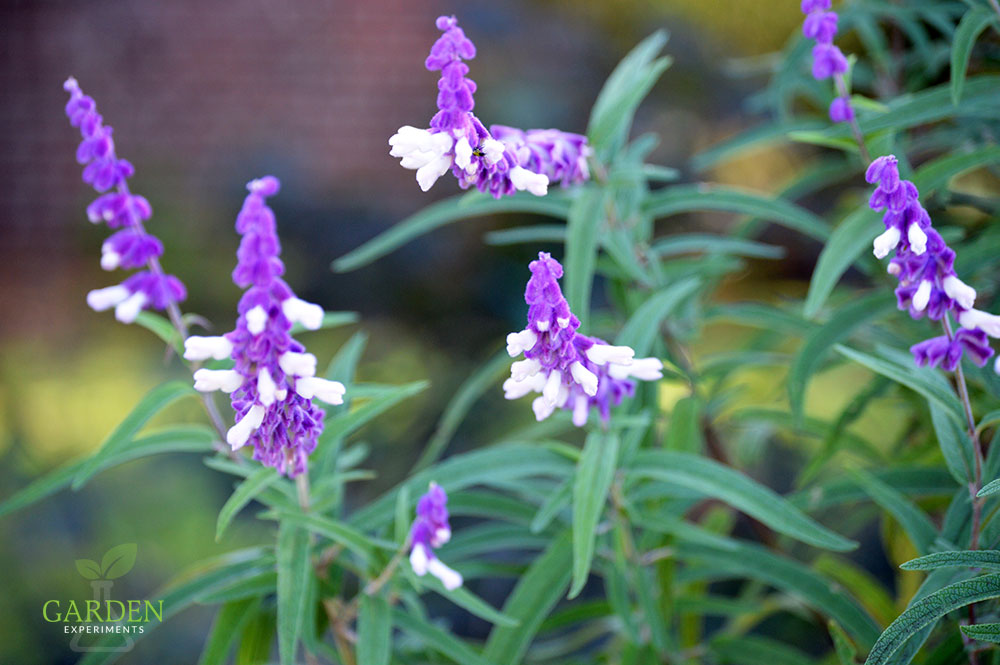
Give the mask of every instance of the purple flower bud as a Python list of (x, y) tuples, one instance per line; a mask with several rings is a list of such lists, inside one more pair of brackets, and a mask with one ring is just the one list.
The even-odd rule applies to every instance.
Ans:
[(612, 346), (602, 340), (578, 333), (580, 322), (572, 313), (557, 282), (563, 273), (562, 266), (547, 253), (542, 252), (529, 266), (532, 275), (526, 287), (525, 299), (529, 307), (527, 328), (507, 336), (507, 351), (512, 358), (523, 353), (525, 359), (512, 363), (510, 378), (504, 384), (505, 398), (516, 399), (533, 392), (541, 394), (532, 404), (537, 421), (545, 420), (558, 408), (572, 410), (574, 424), (581, 427), (587, 422), (591, 407), (596, 407), (603, 421), (609, 420), (611, 407), (634, 394), (635, 380), (655, 381), (662, 378), (662, 362), (656, 358), (634, 359), (634, 350), (626, 346)]
[(267, 176), (247, 183), (249, 192), (237, 217), (236, 228), (242, 236), (233, 280), (239, 286), (247, 289), (239, 303), (236, 329), (222, 337), (190, 337), (185, 342), (185, 358), (191, 360), (230, 357), (235, 361), (233, 370), (199, 370), (194, 374), (196, 390), (205, 392), (219, 390), (230, 393), (237, 423), (227, 432), (227, 441), (234, 450), (250, 443), (254, 448), (253, 458), (292, 477), (306, 471), (308, 456), (315, 448), (324, 423), (324, 411), (313, 404), (313, 398), (332, 404), (342, 404), (345, 388), (341, 383), (316, 377), (316, 358), (291, 336), (292, 324), (298, 322), (308, 329), (317, 329), (322, 324), (323, 312), (319, 306), (298, 299), (280, 276), (284, 273), (274, 215), (264, 199), (277, 193), (280, 187), (277, 178)]
[(151, 217), (152, 209), (146, 198), (129, 192), (127, 181), (135, 172), (132, 164), (116, 155), (112, 128), (105, 126), (92, 98), (83, 94), (76, 80), (69, 77), (63, 87), (71, 96), (64, 108), (72, 126), (80, 128), (82, 139), (76, 154), (78, 162), (84, 166), (82, 179), (102, 194), (87, 207), (87, 217), (93, 223), (105, 222), (109, 228), (122, 229), (109, 237), (102, 247), (101, 265), (105, 270), (148, 268), (126, 279), (121, 285), (90, 291), (86, 300), (93, 309), (100, 311), (114, 307), (116, 318), (127, 323), (134, 321), (141, 310), (149, 308), (163, 310), (186, 297), (186, 289), (177, 277), (163, 274), (158, 261), (163, 252), (162, 242), (145, 231), (143, 223)]
[(801, 5), (801, 13), (808, 14), (812, 12), (828, 10), (831, 6), (831, 0), (802, 0)]
[(837, 32), (838, 24), (838, 15), (834, 12), (826, 12), (818, 11), (809, 14), (804, 21), (802, 30), (805, 37), (813, 39), (819, 44), (831, 44)]
[(850, 99), (846, 97), (837, 97), (832, 102), (829, 108), (829, 116), (832, 122), (837, 123), (851, 121), (855, 116), (853, 109), (850, 103)]
[(411, 549), (410, 560), (413, 571), (420, 577), (429, 572), (440, 580), (446, 589), (453, 590), (461, 586), (463, 582), (462, 575), (442, 563), (436, 556), (434, 550), (449, 541), (451, 536), (447, 506), (447, 495), (440, 486), (432, 482), (427, 493), (419, 499), (416, 511), (416, 517), (411, 527), (409, 538)]
[(818, 80), (826, 79), (836, 74), (841, 74), (847, 71), (848, 67), (847, 59), (838, 47), (832, 44), (820, 43), (815, 46), (812, 51), (813, 60), (812, 71), (813, 76)]

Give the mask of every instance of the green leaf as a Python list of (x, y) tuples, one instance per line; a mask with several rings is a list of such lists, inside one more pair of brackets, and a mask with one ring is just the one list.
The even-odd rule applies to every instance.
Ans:
[(973, 603), (989, 599), (1000, 597), (1000, 574), (992, 574), (954, 583), (911, 604), (881, 635), (868, 655), (865, 665), (885, 665), (904, 642), (923, 628), (931, 626), (947, 613)]
[(988, 483), (977, 493), (977, 497), (982, 497), (991, 495), (1000, 492), (1000, 479), (996, 479)]
[(830, 235), (830, 231), (821, 218), (801, 207), (782, 199), (734, 187), (701, 183), (690, 185), (676, 185), (659, 190), (649, 195), (643, 206), (643, 212), (657, 219), (680, 213), (700, 211), (723, 211), (753, 216), (777, 223), (824, 242)]
[(949, 567), (965, 567), (991, 569), (1000, 571), (1000, 550), (967, 550), (965, 551), (948, 551), (932, 553), (906, 562), (900, 565), (903, 570), (930, 570)]
[(948, 470), (958, 483), (965, 484), (973, 480), (974, 454), (971, 440), (967, 434), (954, 418), (949, 418), (940, 406), (934, 402), (928, 401), (932, 422), (938, 442), (945, 460)]
[(305, 615), (311, 569), (309, 554), (309, 536), (306, 530), (289, 521), (285, 520), (280, 523), (276, 548), (277, 584), (277, 630), (280, 661), (282, 665), (293, 665), (296, 661), (296, 653)]
[(547, 242), (558, 243), (563, 243), (566, 235), (566, 224), (537, 224), (536, 225), (516, 227), (489, 232), (483, 237), (486, 244), (494, 246), (504, 246), (518, 244), (535, 244)]
[(703, 172), (716, 165), (743, 155), (748, 151), (765, 147), (775, 143), (785, 143), (791, 133), (798, 131), (808, 131), (827, 127), (829, 121), (799, 120), (793, 122), (779, 123), (767, 122), (750, 128), (720, 142), (696, 155), (692, 159), (692, 166), (698, 172)]
[(786, 253), (785, 247), (767, 244), (744, 238), (691, 233), (670, 235), (654, 242), (650, 249), (650, 253), (661, 258), (691, 253), (720, 254), (729, 254), (754, 258), (778, 259), (784, 257)]
[(871, 244), (878, 231), (878, 217), (875, 212), (864, 206), (846, 216), (834, 230), (819, 256), (812, 276), (803, 310), (805, 318), (814, 318), (822, 307), (840, 278)]
[(569, 199), (553, 194), (541, 197), (521, 193), (498, 200), (477, 191), (469, 195), (454, 196), (432, 204), (402, 221), (383, 233), (333, 262), (332, 267), (336, 272), (348, 272), (364, 266), (386, 255), (414, 239), (446, 224), (479, 216), (501, 213), (533, 213), (566, 219), (569, 211)]
[(421, 641), (429, 648), (459, 665), (498, 665), (482, 657), (463, 642), (453, 636), (448, 632), (426, 621), (400, 609), (396, 608), (392, 610), (392, 623), (404, 632)]
[(141, 311), (134, 322), (152, 332), (176, 352), (180, 355), (183, 355), (183, 343), (177, 330), (167, 318), (149, 311)]
[(565, 273), (564, 286), (567, 300), (571, 309), (581, 321), (581, 325), (586, 328), (589, 313), (591, 292), (596, 262), (598, 246), (599, 228), (606, 215), (606, 197), (603, 190), (596, 188), (587, 188), (570, 209), (568, 221), (565, 248)]
[(976, 640), (993, 643), (1000, 644), (1000, 623), (990, 623), (986, 624), (961, 625), (959, 629), (968, 637)]
[(655, 58), (669, 39), (667, 33), (661, 30), (654, 33), (641, 42), (620, 62), (604, 84), (592, 108), (587, 131), (589, 142), (599, 156), (606, 157), (623, 144), (636, 109), (666, 68), (670, 65), (671, 60), (667, 57)]
[(422, 469), (436, 461), (444, 451), (473, 405), (484, 393), (498, 382), (509, 370), (511, 359), (505, 350), (497, 354), (467, 379), (454, 394), (443, 412), (434, 432), (414, 467), (414, 471)]
[(704, 450), (704, 441), (702, 425), (702, 417), (704, 405), (700, 398), (694, 395), (679, 399), (675, 404), (671, 413), (668, 427), (663, 445), (664, 449), (697, 454)]
[(774, 530), (815, 546), (840, 551), (855, 549), (856, 543), (827, 529), (803, 513), (781, 496), (736, 470), (697, 455), (675, 451), (643, 451), (638, 454), (629, 472), (634, 477), (646, 478), (680, 486), (718, 499), (759, 520)]
[(834, 620), (829, 620), (827, 625), (832, 640), (834, 644), (836, 654), (840, 665), (856, 665), (857, 649), (843, 629)]
[(542, 622), (565, 592), (570, 582), (572, 563), (572, 554), (570, 534), (567, 530), (555, 538), (544, 552), (527, 569), (504, 604), (503, 614), (519, 622), (517, 627), (495, 625), (489, 636), (483, 652), (484, 660), (496, 663), (519, 663), (527, 650)]
[(995, 163), (1000, 161), (1000, 146), (993, 145), (976, 149), (969, 152), (952, 152), (921, 165), (914, 174), (912, 180), (924, 196), (935, 190), (945, 187), (951, 178), (966, 171)]
[(80, 489), (111, 457), (119, 454), (131, 444), (136, 433), (156, 414), (172, 403), (184, 397), (196, 396), (198, 394), (188, 382), (172, 381), (153, 388), (135, 408), (118, 426), (104, 442), (98, 452), (85, 462), (74, 478), (72, 484), (73, 490)]
[(737, 637), (718, 637), (710, 641), (710, 649), (721, 657), (723, 663), (739, 665), (802, 665), (810, 660), (808, 656), (800, 650), (775, 639), (752, 635), (746, 635)]
[(659, 335), (661, 323), (689, 296), (701, 285), (697, 278), (686, 278), (648, 297), (629, 319), (617, 337), (616, 344), (631, 346), (635, 351), (636, 357), (644, 357), (651, 351), (654, 341)]
[(276, 618), (273, 610), (257, 612), (247, 624), (240, 635), (239, 644), (236, 655), (235, 665), (261, 665), (270, 661), (270, 656), (276, 630)]
[[(371, 547), (376, 543), (354, 528), (344, 523), (331, 518), (309, 513), (283, 512), (278, 515), (282, 523), (288, 523), (297, 525), (311, 532), (329, 539), (342, 545), (356, 554), (364, 561), (369, 561), (371, 554)], [(395, 549), (395, 545), (390, 543), (382, 548), (386, 549)]]
[(456, 605), (465, 609), (474, 615), (484, 620), (499, 626), (515, 627), (520, 624), (517, 620), (502, 613), (485, 601), (471, 592), (463, 586), (452, 590), (447, 590), (438, 579), (431, 576), (421, 581), (422, 585), (427, 586)]
[(137, 554), (137, 544), (133, 543), (126, 543), (112, 548), (106, 552), (102, 559), (100, 568), (102, 572), (100, 578), (109, 580), (116, 579), (126, 574), (134, 567)]
[(260, 598), (249, 598), (226, 603), (219, 610), (217, 614), (197, 665), (225, 665), (229, 654), (236, 639), (256, 613), (260, 605)]
[(900, 524), (919, 553), (926, 553), (937, 538), (938, 531), (928, 516), (900, 493), (871, 474), (857, 469), (854, 474), (859, 484), (879, 506), (890, 513)]
[(271, 467), (261, 467), (255, 471), (242, 482), (237, 487), (233, 493), (225, 503), (220, 511), (217, 521), (216, 542), (220, 541), (223, 533), (239, 511), (257, 496), (261, 492), (280, 478), (279, 474)]
[(549, 493), (535, 515), (530, 524), (529, 528), (532, 533), (537, 534), (545, 530), (561, 511), (569, 505), (572, 498), (573, 484), (567, 479), (555, 489)]
[(963, 419), (961, 406), (953, 392), (934, 374), (934, 370), (929, 368), (903, 367), (893, 361), (869, 355), (838, 344), (835, 348), (839, 353), (871, 370), (915, 391), (940, 406), (943, 412), (960, 423)]
[[(216, 437), (215, 432), (207, 427), (199, 425), (187, 425), (159, 430), (143, 438), (134, 440), (129, 446), (102, 459), (96, 473), (132, 460), (151, 455), (172, 452), (204, 452), (212, 450), (212, 443)], [(33, 482), (0, 504), (0, 516), (28, 506), (69, 486), (73, 480), (90, 461), (89, 457), (56, 470)]]
[(842, 137), (834, 137), (823, 131), (792, 131), (787, 134), (789, 139), (796, 142), (833, 148), (847, 152), (859, 152), (858, 146), (852, 138)]
[(419, 381), (399, 386), (393, 386), (379, 390), (374, 397), (366, 401), (359, 407), (338, 414), (327, 420), (317, 445), (322, 447), (329, 442), (347, 436), (356, 431), (375, 418), (399, 403), (425, 390), (430, 383), (426, 381)]
[(391, 657), (392, 633), (392, 613), (388, 602), (380, 595), (374, 596), (366, 594), (362, 594), (359, 610), (357, 633), (357, 663), (367, 665), (388, 665)]
[(819, 366), (830, 347), (849, 336), (856, 327), (873, 317), (881, 314), (895, 303), (882, 292), (877, 292), (866, 297), (853, 300), (833, 314), (829, 322), (809, 334), (793, 361), (789, 370), (787, 383), (790, 406), (797, 419), (801, 419), (808, 381)]
[(677, 557), (683, 561), (704, 565), (718, 566), (721, 578), (747, 577), (767, 583), (801, 601), (824, 616), (835, 620), (848, 631), (857, 642), (864, 646), (872, 644), (878, 636), (879, 628), (869, 615), (838, 585), (831, 582), (808, 567), (787, 557), (775, 554), (760, 546), (729, 539), (727, 548), (681, 541), (676, 544)]
[(617, 465), (619, 439), (616, 434), (592, 432), (587, 438), (578, 464), (573, 487), (573, 518), (572, 523), (573, 545), (573, 572), (569, 598), (575, 598), (581, 591), (588, 578), (594, 551), (598, 523), (604, 509)]
[(973, 47), (977, 38), (995, 18), (993, 12), (985, 7), (975, 7), (966, 12), (959, 23), (954, 35), (951, 54), (951, 75), (950, 86), (952, 103), (957, 106), (961, 98), (966, 76), (966, 72)]
[(101, 578), (101, 569), (98, 563), (95, 561), (87, 559), (79, 559), (75, 561), (76, 568), (80, 575), (89, 580), (96, 580)]

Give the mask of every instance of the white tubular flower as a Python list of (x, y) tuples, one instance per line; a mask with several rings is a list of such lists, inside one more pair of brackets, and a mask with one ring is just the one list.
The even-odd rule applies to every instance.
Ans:
[(482, 142), (481, 149), (484, 154), (484, 159), (491, 165), (495, 164), (502, 159), (505, 149), (505, 147), (503, 143), (490, 137)]
[(912, 251), (917, 255), (921, 255), (926, 252), (927, 242), (927, 235), (920, 227), (918, 223), (914, 222), (908, 227), (907, 236)]
[(621, 365), (627, 365), (631, 363), (635, 353), (633, 349), (627, 346), (616, 346), (605, 344), (595, 344), (586, 351), (587, 357), (593, 362), (598, 365), (603, 365), (610, 362)]
[[(445, 132), (432, 133), (428, 130), (405, 126), (388, 140), (391, 147), (390, 155), (401, 158), (401, 167), (417, 171), (416, 179), (423, 192), (428, 191), (438, 178), (448, 171), (452, 164), (452, 157), (449, 153), (453, 145), (453, 139)], [(471, 145), (468, 153), (471, 158)]]
[(306, 399), (310, 399), (315, 398), (327, 403), (335, 405), (343, 403), (343, 397), (346, 391), (345, 386), (339, 382), (316, 377), (303, 377), (295, 380), (295, 389), (298, 394)]
[(450, 591), (459, 588), (463, 583), (463, 578), (461, 574), (447, 566), (436, 557), (429, 560), (427, 564), (427, 572), (439, 579), (444, 587)]
[(532, 408), (537, 421), (541, 422), (550, 416), (554, 411), (556, 407), (555, 403), (545, 399), (543, 396), (538, 396), (532, 403)]
[(608, 369), (608, 373), (611, 378), (618, 380), (622, 380), (633, 378), (645, 381), (653, 381), (662, 379), (663, 362), (657, 358), (643, 358), (633, 360), (631, 364), (627, 365), (609, 364)]
[(873, 252), (876, 258), (881, 259), (885, 257), (893, 250), (897, 247), (901, 238), (901, 233), (897, 227), (893, 226), (875, 238), (873, 245)]
[(266, 410), (263, 406), (255, 404), (249, 410), (244, 417), (231, 428), (227, 431), (227, 441), (231, 446), (234, 451), (246, 444), (250, 436), (255, 430), (259, 428), (263, 420)]
[(581, 363), (577, 361), (570, 366), (570, 370), (573, 380), (578, 383), (587, 395), (592, 396), (596, 395), (598, 387), (598, 379), (597, 375), (590, 371)]
[(507, 352), (510, 357), (514, 357), (534, 347), (537, 341), (538, 337), (536, 333), (528, 328), (522, 331), (508, 334), (507, 339)]
[(961, 312), (958, 316), (958, 323), (967, 329), (973, 330), (977, 328), (982, 330), (991, 337), (1000, 338), (1000, 316), (995, 315), (976, 309), (971, 309)]
[(528, 377), (532, 376), (538, 373), (541, 368), (540, 362), (536, 359), (526, 359), (514, 362), (511, 366), (511, 377), (516, 381), (522, 381)]
[(115, 252), (111, 243), (106, 242), (102, 246), (102, 254), (100, 262), (102, 269), (109, 271), (116, 269), (120, 264), (121, 256), (116, 252)]
[(511, 182), (516, 190), (525, 190), (536, 196), (544, 196), (547, 194), (548, 182), (548, 176), (532, 172), (518, 165), (510, 170), (509, 174)]
[(588, 422), (590, 408), (588, 398), (582, 395), (578, 395), (575, 400), (573, 409), (572, 420), (575, 426), (580, 427), (584, 426)]
[(147, 295), (141, 291), (137, 291), (121, 302), (115, 308), (115, 316), (117, 320), (123, 323), (133, 323), (148, 301)]
[(312, 353), (301, 353), (288, 351), (279, 356), (279, 366), (286, 374), (298, 377), (311, 377), (315, 375), (316, 371), (317, 359)]
[(471, 165), (471, 159), (473, 152), (473, 150), (468, 140), (464, 135), (455, 143), (455, 163), (459, 168), (466, 169)]
[(191, 361), (201, 361), (211, 358), (219, 360), (225, 359), (231, 357), (233, 349), (231, 342), (226, 338), (222, 336), (189, 336), (184, 343), (185, 349), (184, 354), (184, 358)]
[(955, 275), (950, 275), (944, 279), (942, 284), (945, 292), (948, 296), (956, 301), (962, 309), (971, 309), (977, 296), (976, 290), (972, 287), (966, 284)]
[(283, 301), (281, 305), (285, 317), (292, 323), (299, 322), (308, 330), (317, 330), (322, 326), (324, 314), (323, 309), (319, 305), (307, 302), (296, 297), (292, 297)]
[(415, 574), (422, 577), (428, 572), (428, 564), (430, 559), (425, 547), (421, 544), (417, 544), (413, 546), (410, 555), (410, 564)]
[(555, 405), (562, 385), (562, 374), (557, 370), (552, 370), (549, 374), (544, 385), (542, 392), (542, 396), (546, 401)]
[(247, 325), (247, 330), (253, 335), (259, 335), (266, 327), (268, 317), (267, 313), (262, 307), (258, 305), (246, 312), (245, 317)]
[(450, 527), (440, 527), (435, 530), (431, 542), (432, 547), (440, 547), (450, 541), (451, 537), (451, 532)]
[(517, 399), (533, 392), (541, 392), (545, 384), (545, 376), (539, 373), (537, 373), (521, 380), (517, 380), (512, 377), (507, 379), (503, 385), (505, 399), (512, 400)]
[(212, 370), (203, 368), (196, 371), (193, 376), (195, 380), (194, 388), (201, 392), (211, 392), (220, 390), (226, 393), (230, 393), (242, 386), (243, 378), (239, 373), (234, 370)]
[(258, 374), (257, 381), (257, 387), (258, 397), (261, 403), (266, 407), (274, 403), (276, 399), (277, 386), (267, 368), (261, 368)]
[(913, 308), (917, 311), (924, 311), (929, 303), (932, 287), (933, 286), (931, 282), (927, 280), (922, 280), (919, 285), (911, 300)]
[(95, 311), (104, 311), (121, 303), (127, 299), (130, 295), (129, 290), (121, 285), (114, 286), (93, 290), (88, 293), (86, 299), (88, 306)]

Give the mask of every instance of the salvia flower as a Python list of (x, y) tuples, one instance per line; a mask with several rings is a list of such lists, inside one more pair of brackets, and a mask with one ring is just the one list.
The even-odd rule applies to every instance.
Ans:
[(292, 477), (306, 471), (308, 455), (314, 450), (323, 427), (324, 411), (313, 404), (314, 398), (330, 404), (342, 404), (345, 391), (343, 384), (315, 376), (317, 359), (289, 334), (293, 324), (299, 322), (307, 329), (318, 329), (322, 324), (323, 310), (317, 305), (298, 299), (281, 276), (284, 272), (274, 214), (265, 199), (277, 193), (280, 184), (276, 178), (268, 176), (248, 183), (249, 193), (237, 218), (236, 230), (243, 236), (237, 253), (238, 263), (232, 274), (235, 285), (246, 289), (238, 305), (239, 316), (235, 330), (223, 336), (213, 337), (192, 336), (185, 340), (185, 358), (193, 361), (232, 358), (235, 366), (228, 370), (199, 369), (194, 375), (196, 389), (205, 392), (221, 390), (230, 394), (236, 422), (227, 434), (227, 441), (234, 450), (250, 443), (254, 449), (253, 458)]
[(974, 288), (964, 283), (954, 272), (955, 254), (932, 226), (930, 216), (919, 202), (919, 192), (913, 183), (900, 178), (897, 159), (893, 154), (876, 158), (866, 170), (866, 181), (877, 185), (868, 204), (875, 211), (884, 210), (883, 221), (886, 230), (874, 240), (874, 253), (877, 258), (884, 258), (894, 249), (896, 253), (889, 263), (888, 272), (900, 280), (895, 292), (899, 309), (907, 310), (914, 319), (925, 316), (933, 320), (940, 320), (950, 314), (963, 327), (953, 335), (936, 337), (911, 347), (916, 363), (921, 366), (941, 366), (950, 371), (957, 368), (964, 351), (980, 367), (994, 354), (988, 343), (988, 337), (1000, 337), (1000, 317), (973, 308), (977, 294)]
[(411, 528), (409, 538), (411, 550), (410, 561), (413, 571), (419, 576), (423, 576), (429, 572), (440, 580), (446, 589), (453, 590), (461, 586), (463, 582), (461, 574), (447, 566), (436, 557), (434, 550), (449, 541), (451, 536), (446, 492), (436, 483), (431, 482), (428, 492), (419, 499), (416, 510), (416, 517)]
[(833, 43), (838, 27), (838, 15), (830, 9), (830, 0), (803, 0), (800, 7), (806, 16), (802, 29), (804, 36), (817, 42), (812, 50), (812, 74), (818, 81), (834, 77), (838, 95), (831, 104), (829, 110), (830, 120), (836, 123), (853, 121), (855, 112), (851, 106), (844, 75), (848, 69), (848, 61), (840, 49)]
[(163, 252), (163, 244), (145, 231), (143, 222), (151, 217), (152, 209), (145, 197), (130, 193), (127, 181), (135, 171), (129, 161), (117, 158), (111, 127), (104, 125), (93, 98), (83, 93), (77, 81), (71, 77), (64, 84), (64, 88), (71, 96), (64, 110), (72, 125), (79, 128), (82, 138), (76, 157), (79, 163), (84, 166), (83, 179), (101, 195), (87, 207), (88, 218), (93, 223), (105, 222), (109, 228), (119, 229), (109, 237), (102, 246), (101, 266), (106, 270), (123, 269), (143, 269), (117, 285), (91, 291), (87, 297), (87, 304), (98, 312), (114, 307), (117, 320), (130, 324), (144, 308), (162, 310), (186, 297), (185, 287), (178, 278), (163, 273), (158, 260)]
[(544, 251), (529, 266), (531, 272), (524, 298), (528, 306), (528, 325), (524, 330), (507, 335), (507, 351), (512, 358), (524, 353), (524, 359), (512, 363), (510, 378), (504, 384), (505, 398), (517, 399), (531, 393), (541, 393), (532, 404), (537, 421), (545, 420), (558, 408), (571, 409), (574, 425), (581, 426), (587, 423), (591, 407), (596, 407), (604, 423), (609, 420), (611, 407), (634, 394), (636, 379), (651, 381), (662, 378), (662, 362), (655, 358), (634, 359), (634, 350), (626, 346), (613, 346), (602, 340), (578, 333), (580, 322), (572, 313), (558, 283), (563, 274), (562, 265)]
[(560, 181), (565, 185), (584, 181), (590, 176), (585, 161), (591, 151), (584, 136), (552, 130), (530, 130), (526, 133), (495, 125), (489, 131), (473, 112), (476, 83), (466, 77), (470, 68), (463, 62), (475, 57), (476, 49), (453, 17), (441, 16), (435, 24), (443, 33), (434, 44), (425, 62), (427, 70), (442, 72), (438, 84), (437, 111), (427, 129), (403, 126), (389, 139), (390, 155), (400, 158), (402, 167), (416, 171), (417, 182), (424, 192), (450, 169), (463, 189), (473, 186), (498, 198), (520, 191), (527, 191), (538, 196), (546, 195), (549, 181)]

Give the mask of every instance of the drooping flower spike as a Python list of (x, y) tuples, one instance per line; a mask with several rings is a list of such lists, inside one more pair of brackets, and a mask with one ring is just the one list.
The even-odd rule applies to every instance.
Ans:
[(525, 299), (528, 306), (528, 325), (524, 330), (507, 335), (507, 351), (512, 358), (523, 353), (525, 358), (512, 364), (510, 377), (503, 385), (506, 399), (517, 399), (531, 393), (540, 393), (532, 405), (537, 420), (544, 420), (558, 408), (571, 409), (574, 425), (585, 426), (592, 407), (596, 408), (603, 422), (609, 420), (611, 407), (634, 395), (635, 380), (653, 381), (662, 378), (662, 362), (655, 358), (634, 359), (634, 350), (626, 346), (614, 346), (597, 338), (589, 337), (578, 332), (580, 322), (572, 313), (558, 283), (563, 274), (562, 265), (547, 253), (541, 252), (538, 259), (529, 264), (531, 275), (526, 288)]
[(840, 49), (832, 43), (838, 28), (838, 15), (830, 10), (831, 0), (802, 0), (801, 9), (806, 16), (802, 29), (804, 36), (817, 42), (812, 50), (812, 75), (819, 81), (833, 76), (838, 94), (829, 107), (830, 120), (836, 123), (853, 121), (855, 115), (850, 102), (849, 93), (844, 75), (848, 69), (848, 61)]
[(437, 101), (438, 111), (432, 118), (428, 130), (404, 125), (389, 139), (390, 155), (400, 158), (403, 168), (415, 170), (417, 182), (424, 192), (450, 169), (463, 189), (473, 186), (498, 198), (523, 190), (538, 196), (546, 195), (549, 182), (561, 182), (563, 186), (580, 183), (590, 178), (586, 160), (591, 152), (585, 137), (552, 129), (523, 131), (495, 124), (489, 131), (473, 112), (476, 83), (465, 77), (469, 70), (464, 61), (475, 57), (476, 49), (453, 17), (441, 16), (435, 24), (443, 33), (434, 44), (425, 62), (427, 70), (441, 72)]
[(200, 369), (194, 373), (196, 389), (203, 392), (219, 390), (230, 393), (236, 424), (227, 432), (227, 441), (235, 450), (251, 442), (254, 448), (253, 458), (292, 477), (306, 471), (308, 455), (314, 450), (323, 427), (324, 411), (313, 404), (313, 398), (332, 404), (342, 404), (345, 391), (343, 384), (315, 376), (317, 359), (289, 334), (293, 324), (299, 322), (307, 329), (318, 329), (322, 324), (323, 310), (317, 305), (298, 299), (281, 276), (284, 272), (274, 214), (265, 199), (277, 193), (280, 184), (276, 178), (268, 176), (248, 183), (249, 193), (237, 218), (236, 230), (243, 236), (237, 253), (238, 263), (232, 275), (235, 285), (247, 289), (238, 304), (239, 317), (234, 331), (219, 337), (192, 336), (185, 340), (185, 358), (194, 361), (231, 358), (236, 362), (231, 370)]
[(179, 278), (164, 274), (158, 260), (163, 252), (163, 245), (158, 239), (146, 232), (143, 223), (151, 217), (152, 209), (145, 197), (130, 193), (127, 181), (135, 172), (128, 160), (117, 158), (111, 127), (104, 125), (93, 98), (83, 93), (75, 79), (71, 77), (62, 86), (71, 96), (64, 110), (72, 125), (80, 129), (82, 141), (77, 151), (77, 160), (84, 168), (83, 179), (101, 195), (87, 207), (88, 218), (93, 223), (105, 222), (110, 229), (118, 229), (102, 245), (101, 265), (104, 270), (145, 268), (117, 285), (91, 291), (87, 296), (87, 303), (94, 310), (101, 311), (114, 307), (116, 319), (124, 323), (132, 323), (143, 309), (165, 310), (170, 304), (183, 301), (187, 291)]
[(427, 493), (419, 499), (416, 510), (416, 517), (411, 528), (409, 538), (411, 550), (410, 561), (413, 571), (419, 576), (423, 576), (429, 572), (440, 580), (446, 589), (453, 590), (461, 586), (463, 582), (462, 575), (441, 562), (436, 556), (434, 550), (449, 541), (451, 536), (447, 506), (447, 494), (438, 484), (431, 482)]
[(954, 271), (955, 254), (931, 225), (931, 218), (919, 201), (919, 192), (912, 182), (900, 179), (897, 157), (891, 155), (876, 158), (866, 170), (866, 181), (877, 184), (868, 204), (875, 211), (885, 210), (883, 220), (886, 230), (874, 240), (874, 255), (881, 259), (895, 249), (896, 255), (889, 261), (888, 272), (900, 280), (895, 292), (899, 308), (908, 311), (915, 320), (925, 315), (932, 320), (940, 320), (950, 314), (962, 327), (954, 334), (935, 337), (910, 347), (916, 362), (920, 366), (940, 366), (954, 372), (965, 352), (976, 365), (983, 366), (994, 353), (988, 342), (988, 337), (1000, 337), (1000, 317), (973, 308), (976, 297), (976, 290), (963, 282)]

